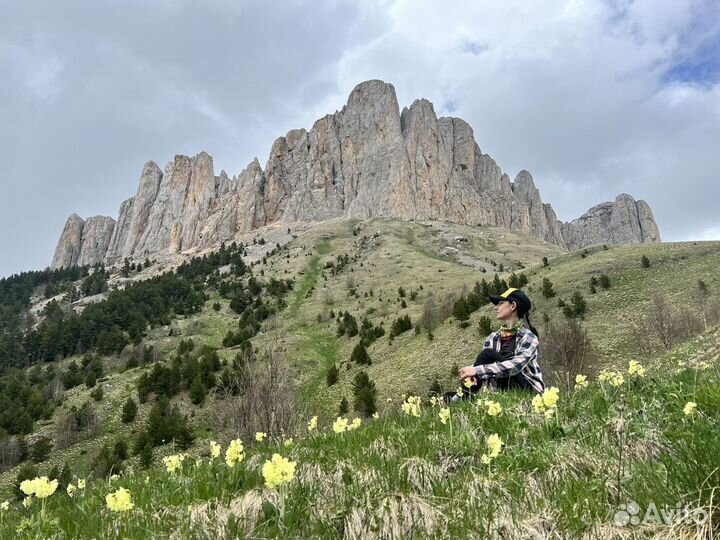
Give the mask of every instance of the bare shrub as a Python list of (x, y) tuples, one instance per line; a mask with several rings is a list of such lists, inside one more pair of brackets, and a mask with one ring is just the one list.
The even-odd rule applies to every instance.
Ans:
[(590, 340), (587, 329), (576, 319), (570, 319), (565, 321), (551, 322), (544, 328), (539, 357), (545, 380), (547, 384), (561, 384), (569, 389), (574, 383), (575, 375), (586, 374), (592, 360), (593, 354)]
[(720, 298), (711, 298), (708, 302), (706, 306), (706, 310), (707, 322), (708, 326), (714, 326), (720, 322)]
[(50, 400), (57, 400), (61, 399), (64, 393), (65, 389), (64, 385), (62, 381), (60, 374), (56, 374), (53, 378), (44, 389), (44, 395), (45, 399)]
[(22, 450), (20, 443), (17, 437), (13, 436), (0, 440), (0, 471), (3, 471), (13, 467), (21, 462)]
[(69, 447), (76, 442), (79, 430), (77, 420), (74, 413), (70, 412), (59, 416), (55, 424), (56, 440), (56, 448), (61, 449)]
[(687, 305), (672, 313), (672, 327), (675, 334), (675, 343), (685, 341), (706, 328), (706, 319), (703, 313), (698, 314), (697, 311), (691, 310)]
[(437, 317), (436, 310), (437, 312), (435, 297), (431, 291), (427, 296), (423, 306), (422, 325), (428, 330), (432, 331), (437, 325)]
[(452, 315), (454, 305), (457, 300), (456, 294), (452, 292), (448, 292), (444, 297), (438, 311), (438, 320), (442, 321), (446, 319)]
[[(234, 371), (232, 384), (226, 389), (222, 400), (218, 401), (215, 411), (215, 421), (219, 429), (233, 437), (240, 437), (246, 440), (253, 438), (256, 432), (261, 431), (274, 435), (293, 433), (300, 420), (289, 375), (291, 371), (278, 344), (270, 344), (265, 347), (256, 362), (246, 361)], [(233, 386), (237, 392), (235, 396), (232, 391)]]
[(679, 325), (680, 319), (662, 294), (656, 293), (653, 297), (645, 319), (648, 331), (661, 343), (666, 350), (670, 350), (679, 340), (681, 332)]

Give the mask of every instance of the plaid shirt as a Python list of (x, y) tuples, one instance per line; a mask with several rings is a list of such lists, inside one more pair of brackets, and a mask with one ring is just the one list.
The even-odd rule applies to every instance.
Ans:
[[(545, 387), (540, 367), (538, 363), (539, 342), (538, 337), (527, 328), (521, 327), (517, 335), (515, 350), (515, 354), (512, 358), (499, 362), (475, 366), (478, 380), (484, 380), (506, 378), (520, 373), (537, 393), (542, 393)], [(489, 334), (482, 348), (490, 348), (500, 353), (501, 342), (500, 331)]]

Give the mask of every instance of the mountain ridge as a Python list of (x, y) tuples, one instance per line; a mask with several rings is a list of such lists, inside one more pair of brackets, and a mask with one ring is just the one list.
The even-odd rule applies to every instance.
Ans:
[(420, 98), (400, 111), (393, 85), (373, 79), (357, 85), (341, 110), (318, 119), (310, 130), (294, 129), (274, 141), (264, 170), (256, 157), (239, 175), (231, 178), (223, 171), (215, 177), (212, 157), (204, 151), (193, 157), (178, 155), (163, 170), (152, 160), (144, 165), (136, 195), (122, 202), (117, 220), (107, 216), (95, 216), (84, 220), (75, 214), (69, 216), (52, 259), (52, 268), (99, 263), (116, 264), (126, 258), (137, 260), (163, 253), (179, 253), (192, 248), (206, 248), (270, 224), (322, 221), (335, 218), (364, 219), (387, 217), (408, 220), (440, 220), (463, 224), (498, 226), (520, 231), (570, 250), (597, 243), (626, 244), (660, 242), (660, 235), (649, 205), (623, 192), (612, 202), (601, 203), (570, 223), (559, 222), (551, 204), (543, 202), (530, 172), (523, 170), (513, 180), (476, 144), (472, 128), (461, 118), (437, 117), (431, 102)]

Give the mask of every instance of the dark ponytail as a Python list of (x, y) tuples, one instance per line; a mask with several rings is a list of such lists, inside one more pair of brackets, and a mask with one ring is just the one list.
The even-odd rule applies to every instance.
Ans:
[(523, 317), (524, 317), (525, 323), (533, 334), (539, 338), (540, 337), (538, 332), (536, 328), (530, 323), (529, 314), (530, 313), (525, 313)]

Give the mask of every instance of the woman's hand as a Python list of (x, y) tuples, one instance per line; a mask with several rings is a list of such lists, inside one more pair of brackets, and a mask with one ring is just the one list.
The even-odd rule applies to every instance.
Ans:
[(459, 375), (461, 379), (464, 379), (470, 377), (475, 377), (477, 373), (475, 367), (471, 366), (466, 366), (468, 367), (464, 367), (459, 370)]

